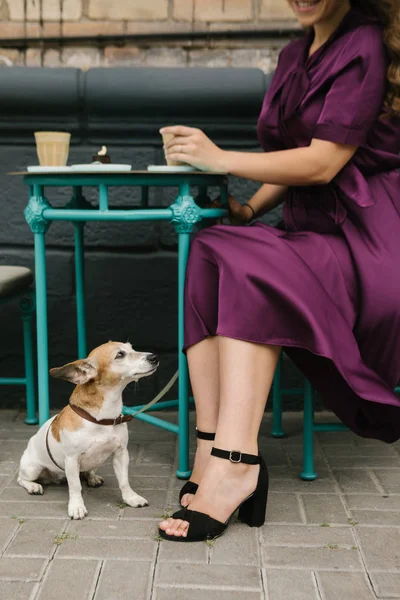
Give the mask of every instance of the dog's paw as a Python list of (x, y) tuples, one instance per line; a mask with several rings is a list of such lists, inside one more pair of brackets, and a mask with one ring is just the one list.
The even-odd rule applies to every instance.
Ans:
[(133, 492), (123, 497), (123, 501), (129, 506), (134, 507), (139, 507), (148, 506), (148, 501), (144, 498), (132, 491)]
[(43, 487), (39, 483), (33, 482), (28, 482), (25, 487), (30, 494), (37, 495), (43, 495), (44, 491), (43, 492)]
[(84, 518), (88, 513), (87, 509), (83, 503), (70, 502), (68, 506), (68, 516), (72, 519), (79, 520)]
[(104, 483), (104, 478), (96, 474), (91, 475), (93, 476), (88, 477), (87, 482), (87, 484), (88, 486), (96, 488), (102, 486)]

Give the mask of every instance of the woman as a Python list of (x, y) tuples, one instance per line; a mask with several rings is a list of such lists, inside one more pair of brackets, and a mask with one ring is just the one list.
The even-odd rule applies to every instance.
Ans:
[(253, 527), (263, 524), (269, 478), (264, 462), (258, 456), (257, 435), (277, 361), (282, 348), (309, 378), (326, 403), (356, 434), (392, 443), (400, 437), (400, 401), (392, 391), (400, 377), (400, 157), (400, 14), (397, 0), (288, 0), (301, 24), (309, 29), (308, 35), (289, 44), (281, 53), (276, 73), (266, 96), (258, 124), (259, 140), (266, 153), (258, 154), (221, 151), (200, 131), (182, 126), (164, 129), (175, 136), (165, 148), (169, 158), (210, 170), (220, 170), (265, 184), (244, 207), (230, 197), (231, 214), (236, 223), (244, 224), (283, 201), (283, 225), (276, 229), (257, 222), (249, 227), (214, 226), (199, 233), (194, 240), (189, 260), (186, 290), (186, 349), (196, 405), (199, 439), (192, 479), (181, 491), (183, 509), (160, 524), (160, 535), (172, 541), (191, 541), (215, 537), (224, 532), (231, 515), (240, 505), (239, 518)]

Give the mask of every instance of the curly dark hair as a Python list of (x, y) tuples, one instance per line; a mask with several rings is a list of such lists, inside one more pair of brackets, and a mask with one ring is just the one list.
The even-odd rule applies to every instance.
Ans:
[(350, 0), (351, 5), (367, 15), (371, 17), (384, 26), (384, 42), (387, 47), (391, 61), (387, 74), (388, 84), (388, 91), (385, 100), (385, 108), (391, 112), (400, 115), (400, 0)]

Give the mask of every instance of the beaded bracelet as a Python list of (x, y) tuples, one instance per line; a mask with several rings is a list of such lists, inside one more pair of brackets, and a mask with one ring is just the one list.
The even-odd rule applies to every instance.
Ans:
[(253, 219), (256, 218), (256, 213), (254, 209), (249, 203), (246, 203), (243, 205), (249, 207), (253, 214)]

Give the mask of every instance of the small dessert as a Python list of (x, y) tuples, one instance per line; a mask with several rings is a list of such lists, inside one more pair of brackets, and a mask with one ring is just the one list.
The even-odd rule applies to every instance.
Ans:
[(110, 157), (107, 153), (107, 148), (106, 146), (102, 146), (101, 150), (95, 155), (92, 158), (93, 162), (99, 162), (103, 164), (109, 164), (111, 163), (111, 159)]

